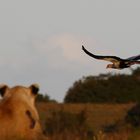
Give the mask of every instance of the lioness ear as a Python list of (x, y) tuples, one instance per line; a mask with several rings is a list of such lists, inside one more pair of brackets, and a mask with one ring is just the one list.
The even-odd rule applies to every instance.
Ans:
[(34, 84), (30, 86), (32, 92), (35, 96), (38, 92), (39, 90), (39, 85), (38, 84)]
[(3, 84), (4, 85), (0, 85), (0, 95), (3, 97), (6, 92), (6, 91), (8, 88), (8, 86)]

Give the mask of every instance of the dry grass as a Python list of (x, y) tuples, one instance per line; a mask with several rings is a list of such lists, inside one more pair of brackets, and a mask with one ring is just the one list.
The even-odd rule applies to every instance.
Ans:
[(101, 129), (104, 126), (108, 124), (112, 124), (123, 119), (125, 116), (128, 110), (134, 106), (134, 104), (133, 103), (125, 104), (57, 104), (47, 103), (49, 104), (43, 103), (39, 103), (38, 102), (37, 107), (39, 111), (40, 116), (42, 124), (44, 125), (45, 119), (47, 119), (49, 116), (51, 111), (53, 110), (57, 111), (61, 109), (67, 112), (74, 113), (78, 113), (83, 110), (86, 110), (87, 116), (87, 120), (90, 127), (96, 133), (98, 133)]
[[(117, 132), (111, 133), (104, 133), (101, 131), (103, 126), (110, 124), (112, 124), (118, 121), (123, 120), (128, 110), (134, 106), (136, 104), (129, 103), (131, 104), (63, 104), (45, 103), (37, 103), (37, 107), (40, 115), (41, 121), (43, 128), (47, 127), (45, 125), (46, 119), (47, 119), (51, 116), (51, 112), (54, 111), (58, 111), (62, 110), (65, 112), (76, 114), (84, 110), (86, 111), (87, 121), (90, 128), (91, 129), (95, 132), (93, 137), (89, 137), (88, 138), (87, 133), (81, 132), (83, 133), (78, 133), (78, 131), (70, 132), (66, 130), (67, 131), (63, 131), (63, 133), (56, 133), (46, 138), (45, 137), (37, 139), (35, 140), (139, 140), (139, 133), (137, 132), (130, 136), (130, 131), (125, 130)], [(22, 139), (14, 138), (13, 140), (24, 140)], [(137, 139), (133, 139), (133, 136), (138, 137)], [(9, 139), (4, 139), (7, 140)]]
[[(136, 104), (131, 103), (127, 104), (61, 104), (51, 103), (47, 103), (39, 102), (41, 103), (37, 103), (37, 109), (38, 109), (41, 121), (41, 123), (44, 129), (45, 129), (45, 123), (47, 119), (51, 116), (51, 112), (53, 111), (57, 111), (55, 112), (62, 110), (65, 112), (74, 113), (72, 114), (77, 114), (82, 111), (84, 110), (86, 112), (87, 122), (89, 127), (94, 131), (94, 135), (91, 137), (88, 136), (86, 132), (82, 131), (80, 132), (82, 133), (78, 133), (78, 131), (71, 132), (67, 130), (65, 130), (61, 133), (59, 133), (57, 132), (52, 135), (49, 135), (49, 136), (37, 139), (38, 140), (129, 140), (129, 137), (131, 133), (128, 130), (124, 129), (121, 131), (109, 133), (106, 133), (102, 132), (102, 130), (103, 126), (112, 124), (124, 119), (128, 110), (134, 106)], [(14, 138), (14, 140), (24, 140), (22, 139)], [(135, 134), (136, 136), (138, 135), (136, 134)], [(135, 139), (130, 139), (133, 140)]]
[[(63, 134), (56, 134), (49, 138), (47, 139), (50, 140), (129, 140), (130, 133), (128, 132), (115, 133), (113, 134), (114, 133), (109, 134), (105, 134), (101, 132), (100, 131), (97, 135), (89, 139), (85, 136), (81, 137), (77, 135), (69, 134), (70, 133), (66, 134), (67, 133)], [(138, 138), (137, 140), (139, 140)]]
[(123, 120), (126, 115), (127, 111), (135, 105), (136, 104), (131, 103), (127, 104), (64, 104), (44, 103), (38, 103), (37, 106), (40, 116), (42, 124), (44, 127), (45, 129), (44, 123), (45, 125), (45, 120), (50, 116), (52, 111), (58, 111), (63, 110), (63, 111), (76, 114), (84, 110), (86, 111), (87, 119), (90, 129), (92, 129), (95, 133), (95, 134), (92, 138), (87, 137), (87, 135), (86, 133), (78, 134), (75, 130), (75, 133), (73, 133), (66, 131), (62, 133), (57, 133), (49, 137), (48, 140), (129, 140), (130, 132), (126, 130), (121, 132), (109, 133), (104, 133), (101, 131), (103, 126), (115, 123), (121, 120)]

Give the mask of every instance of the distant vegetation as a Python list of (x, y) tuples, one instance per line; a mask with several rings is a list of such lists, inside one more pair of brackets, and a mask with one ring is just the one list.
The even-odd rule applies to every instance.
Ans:
[(92, 76), (84, 77), (81, 79), (75, 82), (72, 87), (68, 90), (64, 99), (64, 102), (67, 103), (119, 103), (136, 102), (140, 102), (140, 68), (138, 68), (134, 70), (133, 69), (132, 74), (119, 74), (113, 75), (109, 73), (110, 74), (101, 74), (98, 76)]
[(57, 101), (53, 99), (51, 99), (49, 95), (46, 94), (44, 95), (40, 93), (39, 95), (38, 93), (37, 100), (36, 98), (37, 102), (52, 102), (56, 103)]

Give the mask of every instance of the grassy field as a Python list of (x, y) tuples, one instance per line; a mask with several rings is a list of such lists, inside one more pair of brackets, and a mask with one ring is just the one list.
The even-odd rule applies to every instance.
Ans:
[[(84, 111), (86, 114), (86, 121), (91, 131), (92, 129), (94, 133), (96, 137), (97, 138), (92, 138), (92, 140), (129, 140), (128, 138), (130, 132), (124, 131), (117, 133), (109, 133), (107, 134), (102, 132), (103, 127), (106, 126), (112, 125), (122, 121), (126, 115), (127, 111), (133, 107), (134, 105), (133, 103), (125, 104), (63, 104), (45, 103), (37, 103), (37, 107), (39, 112), (41, 121), (44, 130), (46, 124), (46, 120), (50, 118), (52, 110), (53, 111), (57, 112), (62, 111), (68, 113), (77, 114), (82, 111)], [(57, 134), (53, 135), (50, 139), (51, 140), (61, 140), (66, 139), (64, 140), (69, 140), (69, 139), (65, 137), (67, 136), (73, 140), (81, 140), (79, 137), (79, 139), (74, 136), (69, 136), (71, 135), (67, 132), (66, 131), (64, 136)], [(88, 140), (87, 138), (83, 136), (83, 140)], [(133, 140), (133, 138), (131, 135), (130, 139), (131, 138), (130, 140)], [(137, 135), (138, 131), (136, 134), (134, 133), (133, 135)]]

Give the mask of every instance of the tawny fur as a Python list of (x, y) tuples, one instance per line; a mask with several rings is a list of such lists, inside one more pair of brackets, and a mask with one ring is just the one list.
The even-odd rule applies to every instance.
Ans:
[[(35, 96), (32, 92), (31, 88), (29, 87), (18, 86), (11, 88), (7, 88), (3, 97), (3, 98), (0, 103), (0, 140), (13, 139), (17, 140), (16, 139), (16, 138), (20, 140), (20, 139), (24, 140), (39, 140), (39, 138), (42, 134), (42, 132), (41, 127), (39, 122), (39, 118), (35, 105), (34, 106), (35, 100)], [(33, 126), (32, 124), (31, 120), (35, 121), (34, 122)], [(27, 115), (27, 110), (29, 112)], [(28, 115), (28, 114), (30, 114), (30, 118)]]

